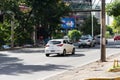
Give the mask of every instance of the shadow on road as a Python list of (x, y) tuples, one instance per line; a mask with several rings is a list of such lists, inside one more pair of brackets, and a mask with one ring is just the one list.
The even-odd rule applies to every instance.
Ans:
[(2, 65), (3, 64), (10, 63), (19, 62), (17, 61), (22, 61), (22, 60), (15, 57), (9, 57), (9, 56), (5, 54), (1, 54), (0, 52), (0, 70)]
[(30, 53), (28, 54), (33, 53), (44, 53), (44, 50), (42, 49), (33, 49), (27, 48), (29, 49), (23, 49), (15, 50), (11, 50), (8, 52), (17, 53)]
[(50, 55), (50, 57), (78, 57), (85, 56), (85, 54), (72, 54), (74, 55), (70, 54), (62, 55), (52, 54), (54, 55)]
[(52, 71), (61, 69), (64, 70), (68, 68), (66, 67), (70, 67), (72, 66), (58, 65), (52, 64), (38, 65), (27, 65), (19, 61), (23, 61), (19, 59), (14, 57), (10, 57), (7, 55), (1, 54), (0, 52), (0, 75), (15, 75), (24, 74), (22, 73), (26, 74), (30, 74), (34, 72), (45, 71)]

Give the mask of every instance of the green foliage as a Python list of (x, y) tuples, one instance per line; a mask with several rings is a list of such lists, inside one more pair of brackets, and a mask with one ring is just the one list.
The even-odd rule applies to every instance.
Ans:
[[(84, 22), (82, 27), (81, 28), (81, 32), (84, 34), (91, 34), (92, 32), (92, 25), (91, 16), (89, 16)], [(93, 17), (93, 29), (94, 35), (96, 35), (100, 34), (100, 24), (98, 24), (98, 22), (97, 18)]]
[(109, 35), (113, 35), (114, 34), (112, 26), (106, 26), (106, 31), (110, 32), (109, 33)]
[(116, 17), (120, 15), (120, 0), (115, 0), (111, 3), (107, 4), (106, 9), (107, 14), (111, 16), (115, 16)]
[[(60, 18), (66, 15), (68, 15), (68, 13), (70, 10), (70, 8), (64, 4), (61, 0), (0, 0), (0, 9), (4, 14), (4, 25), (0, 26), (1, 29), (5, 29), (4, 30), (0, 30), (0, 35), (4, 35), (0, 38), (2, 38), (1, 44), (10, 43), (11, 30), (11, 21), (15, 22), (14, 29), (14, 36), (15, 44), (22, 45), (22, 44), (33, 43), (31, 36), (32, 36), (33, 30), (34, 32), (33, 26), (37, 26), (40, 25), (45, 28), (45, 32), (50, 32), (46, 34), (52, 34), (56, 29), (58, 25), (59, 23), (60, 25)], [(32, 10), (30, 11), (25, 13), (20, 10), (19, 5), (23, 4), (22, 3), (26, 6), (30, 8)], [(9, 10), (12, 13), (8, 13)], [(13, 18), (13, 14), (15, 18), (14, 20)]]
[(53, 38), (56, 39), (64, 38), (63, 37), (63, 33), (58, 33), (60, 32), (53, 34)]
[(3, 37), (4, 33), (2, 32), (4, 32), (2, 28), (2, 25), (0, 23), (0, 35), (3, 35), (1, 36), (0, 37), (0, 48), (1, 46), (1, 45), (5, 44), (4, 35)]
[(18, 37), (15, 39), (15, 44), (20, 46), (26, 44), (33, 44), (33, 41), (29, 34), (25, 32), (21, 32), (23, 33), (18, 33), (20, 34), (16, 36)]
[(10, 42), (10, 31), (11, 27), (10, 29), (10, 24), (6, 22), (4, 23), (6, 24), (0, 24), (0, 36), (1, 34), (0, 39), (0, 46), (4, 44), (9, 44)]
[(115, 16), (112, 24), (112, 28), (114, 33), (120, 33), (120, 16), (116, 17)]
[(76, 30), (70, 30), (68, 33), (69, 38), (73, 41), (76, 42), (74, 41), (78, 41), (82, 33), (80, 31)]
[(110, 35), (109, 31), (106, 31), (105, 36), (106, 38), (110, 38)]

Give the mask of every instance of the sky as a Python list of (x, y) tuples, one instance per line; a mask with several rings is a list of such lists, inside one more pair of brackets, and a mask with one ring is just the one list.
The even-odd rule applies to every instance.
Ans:
[[(106, 23), (107, 25), (111, 25), (111, 24), (113, 20), (113, 18), (109, 16), (109, 18), (106, 14)], [(95, 3), (93, 4), (101, 5), (101, 0), (91, 0)], [(109, 3), (113, 1), (114, 0), (107, 0), (104, 2)]]
[(106, 3), (109, 3), (113, 1), (114, 0), (106, 0)]
[[(98, 4), (99, 3), (100, 5), (101, 0), (92, 0), (93, 3)], [(114, 0), (105, 0), (106, 3), (109, 3), (113, 1)]]

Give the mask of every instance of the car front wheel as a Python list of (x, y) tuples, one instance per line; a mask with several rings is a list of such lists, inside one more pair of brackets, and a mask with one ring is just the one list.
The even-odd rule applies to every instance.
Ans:
[(82, 46), (80, 45), (77, 47), (80, 48)]
[(49, 55), (50, 54), (46, 54), (47, 58)]
[(63, 53), (62, 55), (66, 55), (66, 50), (64, 48)]

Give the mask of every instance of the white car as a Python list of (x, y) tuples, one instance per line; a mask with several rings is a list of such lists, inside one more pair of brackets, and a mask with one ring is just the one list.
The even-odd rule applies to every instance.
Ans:
[(49, 40), (45, 47), (45, 55), (48, 56), (51, 54), (59, 54), (66, 55), (68, 53), (75, 54), (75, 49), (74, 45), (67, 40), (65, 39), (51, 39), (53, 40)]

